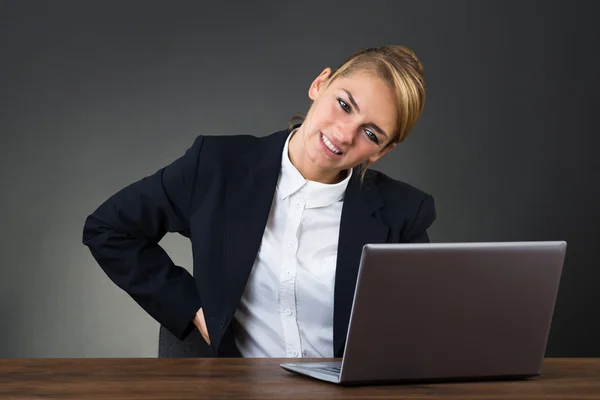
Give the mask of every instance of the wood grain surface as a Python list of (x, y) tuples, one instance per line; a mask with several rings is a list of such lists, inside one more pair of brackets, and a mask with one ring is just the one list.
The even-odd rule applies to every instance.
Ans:
[(0, 359), (0, 399), (32, 399), (47, 398), (74, 399), (385, 399), (600, 399), (600, 358), (549, 358), (545, 360), (542, 375), (528, 380), (448, 383), (408, 384), (344, 387), (303, 377), (283, 370), (278, 364), (295, 361), (287, 359), (223, 359), (213, 358), (181, 359), (103, 359)]

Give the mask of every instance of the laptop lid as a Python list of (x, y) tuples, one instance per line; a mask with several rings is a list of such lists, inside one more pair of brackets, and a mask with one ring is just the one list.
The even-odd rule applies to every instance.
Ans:
[(430, 244), (366, 244), (363, 249), (339, 383), (384, 381), (454, 379), (493, 377), (534, 376), (540, 374), (555, 303), (566, 249), (566, 241), (551, 242), (451, 243)]

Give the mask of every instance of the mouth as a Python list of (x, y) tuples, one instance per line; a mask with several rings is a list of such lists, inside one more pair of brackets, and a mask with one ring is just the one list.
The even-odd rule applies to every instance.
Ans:
[(341, 150), (336, 147), (335, 146), (325, 135), (321, 133), (321, 140), (327, 149), (329, 150), (336, 155), (342, 155), (343, 153)]

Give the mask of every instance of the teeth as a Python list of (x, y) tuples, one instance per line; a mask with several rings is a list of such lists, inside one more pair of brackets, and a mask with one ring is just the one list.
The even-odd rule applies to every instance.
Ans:
[(326, 146), (332, 151), (337, 154), (342, 154), (342, 152), (338, 149), (323, 135), (322, 134), (322, 139)]

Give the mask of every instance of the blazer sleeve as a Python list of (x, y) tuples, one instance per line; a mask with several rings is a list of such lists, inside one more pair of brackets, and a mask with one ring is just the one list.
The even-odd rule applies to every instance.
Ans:
[(133, 298), (143, 309), (178, 338), (183, 340), (195, 327), (191, 321), (202, 304), (194, 279), (184, 268), (176, 266), (164, 250), (158, 243), (167, 232), (178, 232), (189, 237), (190, 211), (203, 139), (200, 135), (182, 157), (150, 176), (144, 178), (122, 189), (107, 200), (86, 219), (83, 231), (83, 244), (89, 247), (92, 255), (110, 279)]
[(436, 219), (436, 213), (433, 196), (427, 194), (420, 205), (411, 226), (408, 230), (402, 242), (409, 243), (429, 243), (430, 241), (427, 230)]

